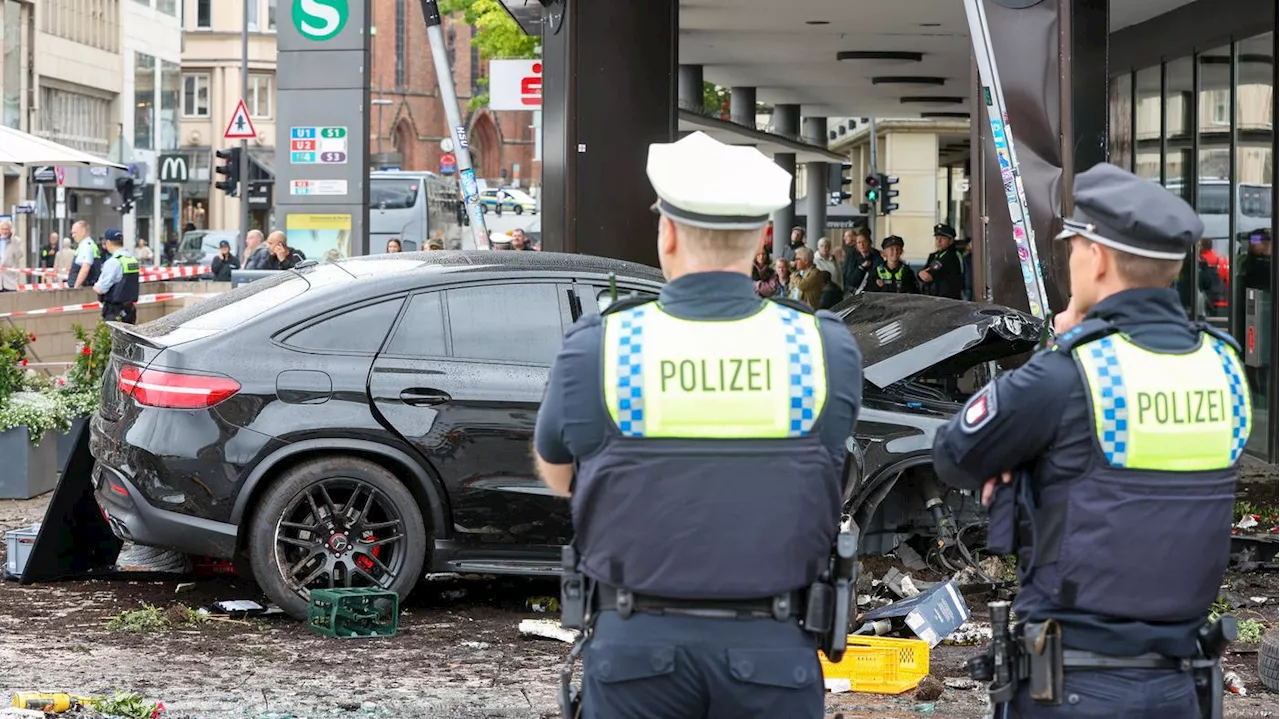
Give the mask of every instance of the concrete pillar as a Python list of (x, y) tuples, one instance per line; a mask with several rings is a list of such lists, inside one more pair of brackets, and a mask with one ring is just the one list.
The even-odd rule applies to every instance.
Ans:
[[(792, 153), (779, 153), (774, 155), (775, 163), (793, 176), (790, 195), (793, 203), (773, 214), (774, 230), (775, 256), (781, 246), (778, 241), (789, 242), (791, 229), (795, 224), (795, 211), (794, 207), (795, 191), (796, 155)], [(774, 110), (773, 129), (775, 133), (786, 136), (798, 136), (800, 132), (800, 105), (775, 105)]]
[(701, 65), (678, 65), (678, 104), (680, 108), (695, 111), (704, 111), (704, 88), (703, 69)]
[[(806, 188), (807, 245), (816, 251), (818, 240), (826, 234), (826, 221), (828, 190), (827, 186), (829, 164), (824, 162), (811, 162), (806, 164)], [(811, 144), (826, 147), (827, 117), (809, 117), (804, 119), (804, 139)]]
[(730, 97), (730, 121), (755, 129), (756, 107), (756, 87), (732, 87)]
[[(654, 195), (645, 171), (649, 144), (671, 142), (676, 137), (678, 0), (648, 0), (643, 3), (617, 2), (565, 2), (558, 29), (544, 33), (543, 152), (543, 234), (545, 250), (583, 253), (628, 260), (656, 266), (655, 234), (658, 218), (648, 209)], [(627, 92), (617, 93), (619, 82), (625, 80)]]

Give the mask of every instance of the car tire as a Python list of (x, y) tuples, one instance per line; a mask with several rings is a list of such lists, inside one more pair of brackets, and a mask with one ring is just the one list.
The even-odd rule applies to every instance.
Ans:
[(1276, 628), (1265, 634), (1258, 652), (1258, 672), (1261, 683), (1272, 692), (1278, 692), (1277, 686), (1280, 681), (1278, 674), (1280, 670), (1280, 642)]
[(524, 211), (523, 206), (517, 205), (514, 207), (514, 211), (516, 215), (522, 215)]
[[(277, 545), (277, 535), (288, 511), (299, 506), (295, 501), (322, 487), (350, 484), (361, 487), (379, 501), (379, 511), (390, 509), (398, 513), (402, 528), (400, 541), (395, 547), (394, 574), (382, 575), (383, 590), (396, 592), (403, 601), (423, 575), (427, 540), (425, 523), (412, 493), (387, 470), (367, 460), (338, 456), (307, 461), (289, 470), (270, 485), (258, 501), (249, 532), (249, 555), (254, 577), (268, 598), (293, 617), (305, 620), (309, 604), (309, 592), (305, 587), (297, 592), (280, 566), (281, 551)], [(333, 535), (327, 543), (322, 537), (323, 529), (312, 534), (316, 546), (311, 550), (321, 562), (331, 560)], [(343, 530), (343, 544), (350, 548), (341, 556), (355, 563), (361, 557), (356, 538), (347, 539)], [(333, 574), (329, 574), (329, 581), (339, 587)], [(371, 586), (370, 581), (352, 586)], [(344, 517), (349, 505), (337, 517)], [(315, 526), (321, 527), (323, 518)], [(363, 560), (370, 562), (366, 553)]]

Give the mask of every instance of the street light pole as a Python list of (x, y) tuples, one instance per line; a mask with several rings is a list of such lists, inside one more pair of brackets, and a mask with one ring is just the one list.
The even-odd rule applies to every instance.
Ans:
[(421, 0), (422, 7), (442, 101), (448, 122), (453, 131), (453, 142), (463, 202), (469, 217), (476, 249), (490, 249), (489, 239), (482, 207), (479, 202), (478, 187), (466, 139), (466, 128), (462, 121), (451, 68), (441, 27), (442, 21), (437, 0)]
[[(393, 104), (393, 101), (379, 97), (371, 101), (372, 104), (378, 107), (378, 115), (377, 119), (378, 123), (377, 134), (377, 154), (381, 155), (383, 151), (383, 147), (382, 143), (383, 139), (383, 107)], [(379, 86), (379, 96), (381, 93), (381, 86)]]
[[(248, 178), (249, 170), (249, 161), (247, 147), (247, 140), (243, 139), (240, 142), (240, 185), (239, 189), (240, 211), (240, 226), (239, 239), (237, 245), (238, 255), (243, 262), (249, 223), (249, 182)], [(247, 102), (248, 84), (249, 25), (250, 21), (250, 2), (243, 0), (243, 18), (241, 44), (241, 100)]]

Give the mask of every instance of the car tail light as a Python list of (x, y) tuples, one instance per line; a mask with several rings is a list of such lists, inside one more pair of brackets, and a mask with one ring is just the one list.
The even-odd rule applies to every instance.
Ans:
[(132, 397), (140, 404), (151, 407), (183, 409), (202, 409), (212, 407), (237, 393), (240, 388), (239, 383), (226, 377), (168, 372), (145, 369), (131, 365), (121, 367), (118, 386), (123, 395)]

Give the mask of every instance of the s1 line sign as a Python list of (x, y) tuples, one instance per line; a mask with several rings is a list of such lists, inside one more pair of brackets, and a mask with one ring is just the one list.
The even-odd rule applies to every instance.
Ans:
[(542, 60), (491, 60), (490, 67), (489, 90), (490, 94), (489, 109), (502, 111), (519, 110), (532, 111), (541, 109), (542, 101)]

